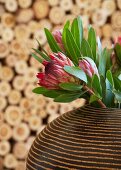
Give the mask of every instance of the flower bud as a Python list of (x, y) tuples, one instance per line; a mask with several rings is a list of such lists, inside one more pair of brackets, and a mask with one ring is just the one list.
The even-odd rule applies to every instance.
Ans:
[(121, 36), (119, 36), (115, 42), (115, 44), (118, 43), (121, 45)]
[(62, 41), (62, 34), (60, 30), (57, 30), (53, 32), (53, 35), (56, 41), (61, 49), (64, 50), (63, 42)]
[(98, 77), (99, 75), (98, 70), (95, 63), (94, 62), (91, 58), (85, 57), (85, 58), (79, 61), (79, 67), (90, 77), (92, 77), (95, 73)]

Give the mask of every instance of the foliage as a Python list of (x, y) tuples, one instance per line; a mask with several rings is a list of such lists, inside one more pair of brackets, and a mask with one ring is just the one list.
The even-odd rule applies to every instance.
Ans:
[[(62, 42), (63, 48), (60, 47), (54, 36), (49, 30), (45, 28), (45, 32), (49, 46), (54, 54), (60, 52), (61, 52), (68, 58), (72, 61), (73, 65), (74, 66), (66, 65), (63, 67), (63, 71), (75, 78), (73, 82), (63, 82), (59, 84), (58, 89), (51, 89), (44, 87), (40, 86), (34, 89), (33, 92), (38, 94), (42, 94), (48, 97), (54, 98), (54, 101), (59, 102), (70, 102), (78, 98), (84, 97), (88, 103), (93, 104), (94, 102), (95, 107), (100, 104), (101, 107), (120, 107), (121, 99), (121, 45), (118, 41), (113, 45), (111, 49), (107, 49), (107, 47), (103, 48), (100, 39), (96, 35), (95, 30), (90, 26), (88, 29), (88, 35), (87, 39), (85, 38), (83, 28), (81, 17), (76, 17), (73, 21), (71, 25), (68, 20), (63, 28), (62, 35)], [(43, 61), (52, 62), (49, 54), (41, 47), (40, 50), (36, 49), (33, 49), (35, 53), (32, 53), (32, 56), (41, 63), (43, 63)], [(80, 61), (85, 61), (84, 64), (85, 69), (79, 66)], [(94, 65), (96, 65), (98, 72), (96, 75)], [(88, 72), (91, 72), (92, 76), (89, 76)]]

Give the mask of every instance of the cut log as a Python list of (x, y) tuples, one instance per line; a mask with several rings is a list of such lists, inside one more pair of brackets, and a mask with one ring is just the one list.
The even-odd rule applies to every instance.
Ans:
[(60, 2), (60, 6), (63, 10), (64, 8), (64, 11), (70, 11), (72, 9), (73, 5), (73, 1), (71, 0), (61, 0)]
[(0, 98), (0, 112), (5, 109), (6, 105), (7, 107), (7, 101), (5, 97), (4, 99), (1, 95)]
[(20, 107), (22, 111), (25, 111), (30, 109), (31, 103), (29, 99), (27, 98), (22, 98), (20, 102)]
[(22, 8), (27, 8), (31, 6), (32, 4), (32, 0), (18, 0), (18, 5)]
[(19, 23), (27, 23), (31, 20), (33, 19), (34, 15), (34, 13), (32, 9), (30, 8), (26, 9), (23, 9), (19, 10), (18, 15), (17, 13), (16, 21)]
[(11, 42), (13, 40), (14, 36), (14, 31), (10, 28), (4, 28), (4, 30), (2, 32), (2, 38), (4, 42)]
[(24, 24), (20, 24), (22, 25), (17, 25), (15, 28), (15, 36), (18, 41), (24, 41), (28, 39), (30, 35), (30, 29)]
[(112, 28), (110, 24), (105, 24), (102, 28), (102, 33), (105, 38), (111, 38), (112, 34)]
[(9, 51), (9, 46), (7, 42), (5, 42), (2, 40), (0, 40), (0, 59), (5, 58), (6, 58), (6, 57), (9, 53), (10, 49)]
[(117, 11), (114, 13), (113, 14), (111, 18), (111, 23), (113, 28), (116, 29), (121, 29), (121, 18), (120, 20), (121, 16), (121, 11)]
[(27, 63), (25, 61), (21, 60), (19, 61), (17, 61), (15, 65), (15, 71), (19, 74), (25, 74), (28, 68)]
[(19, 142), (15, 143), (15, 144), (13, 148), (13, 152), (14, 156), (18, 159), (25, 159), (27, 154), (27, 150), (26, 146), (24, 142)]
[(42, 46), (43, 45), (46, 43), (46, 38), (45, 33), (43, 29), (41, 29), (37, 30), (34, 34), (34, 38), (38, 40)]
[(59, 4), (59, 0), (48, 0), (49, 5), (52, 6), (57, 6)]
[(17, 160), (13, 154), (7, 154), (4, 159), (4, 166), (9, 169), (13, 168), (14, 169), (17, 165)]
[(26, 82), (31, 83), (32, 83), (36, 82), (37, 78), (36, 80), (36, 75), (38, 71), (37, 70), (36, 68), (31, 67), (30, 69), (29, 67), (24, 75), (26, 79)]
[(13, 12), (17, 11), (18, 7), (18, 4), (16, 0), (6, 0), (5, 3), (5, 7), (9, 12)]
[(40, 118), (37, 117), (39, 116), (33, 115), (35, 116), (31, 116), (29, 119), (29, 125), (30, 129), (34, 131), (38, 130), (42, 123)]
[(9, 140), (12, 136), (12, 130), (10, 126), (6, 123), (2, 123), (0, 126), (0, 140)]
[(58, 111), (58, 104), (53, 102), (49, 102), (46, 107), (46, 112), (51, 115), (56, 114)]
[(17, 61), (17, 58), (15, 54), (9, 54), (6, 58), (6, 64), (10, 67), (14, 67)]
[(115, 0), (106, 0), (102, 2), (102, 9), (106, 11), (104, 12), (109, 16), (113, 14), (116, 9), (116, 4)]
[(48, 15), (49, 11), (49, 6), (47, 0), (36, 0), (33, 5), (33, 8), (35, 16), (37, 19), (41, 19), (46, 17)]
[(28, 84), (25, 89), (24, 91), (24, 95), (29, 99), (31, 99), (35, 97), (35, 94), (31, 91), (36, 87), (32, 84)]
[(16, 170), (26, 170), (26, 165), (25, 161), (19, 161), (17, 164), (17, 165), (15, 169)]
[(20, 91), (24, 89), (26, 85), (26, 82), (25, 77), (18, 75), (20, 76), (15, 76), (14, 80), (13, 81), (13, 86), (15, 89)]
[(49, 15), (49, 17), (52, 23), (55, 24), (62, 24), (64, 20), (65, 13), (63, 9), (60, 7), (56, 7), (58, 6), (51, 8)]
[(2, 25), (6, 27), (10, 27), (10, 28), (15, 26), (16, 20), (15, 21), (15, 16), (13, 14), (9, 13), (4, 13), (1, 17), (1, 23), (4, 24)]
[(1, 81), (3, 82), (0, 82), (0, 96), (5, 97), (9, 95), (11, 88), (11, 87), (9, 83), (5, 81)]
[(22, 123), (14, 127), (13, 132), (13, 136), (14, 140), (19, 141), (24, 141), (28, 138), (30, 134), (30, 130), (27, 124), (26, 123)]
[(73, 5), (71, 11), (72, 14), (76, 16), (80, 15), (80, 9), (78, 5)]
[(42, 29), (46, 28), (50, 30), (52, 29), (52, 24), (49, 19), (44, 19), (40, 20), (39, 24), (41, 28)]
[(0, 142), (0, 156), (4, 156), (8, 154), (10, 151), (11, 147), (9, 142), (7, 141), (3, 141), (5, 140), (1, 141)]
[(117, 0), (117, 5), (120, 10), (121, 8), (121, 0)]
[(14, 105), (19, 103), (21, 99), (22, 96), (20, 92), (19, 91), (14, 89), (13, 91), (12, 89), (8, 97), (8, 99), (9, 104), (10, 104)]
[(105, 10), (101, 9), (96, 10), (92, 15), (92, 19), (91, 17), (93, 23), (96, 25), (101, 26), (102, 26), (106, 23), (107, 19), (107, 15)]
[(0, 126), (4, 121), (4, 113), (0, 111)]
[(19, 107), (10, 105), (10, 106), (7, 107), (5, 111), (5, 119), (9, 125), (10, 124), (11, 126), (15, 126), (18, 125), (21, 121), (23, 117), (22, 113), (21, 112)]
[(8, 81), (8, 82), (12, 80), (14, 76), (14, 72), (13, 71), (10, 67), (6, 66), (4, 66), (0, 68), (0, 77), (2, 81)]

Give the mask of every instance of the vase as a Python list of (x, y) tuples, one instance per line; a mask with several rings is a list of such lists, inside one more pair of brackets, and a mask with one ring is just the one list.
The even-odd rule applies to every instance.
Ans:
[(38, 135), (32, 145), (28, 155), (26, 164), (27, 170), (52, 170), (54, 169), (61, 170), (67, 169), (72, 170), (87, 170), (85, 169), (96, 170), (100, 169), (103, 170), (121, 170), (121, 109), (111, 108), (95, 108), (88, 105), (63, 114), (47, 125), (45, 129)]

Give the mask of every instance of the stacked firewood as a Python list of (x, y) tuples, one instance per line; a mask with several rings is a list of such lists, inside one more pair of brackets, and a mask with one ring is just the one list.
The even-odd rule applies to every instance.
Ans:
[(31, 57), (32, 47), (37, 48), (37, 43), (35, 39), (37, 38), (45, 49), (50, 53), (50, 48), (46, 42), (46, 38), (43, 29), (45, 27), (52, 31), (56, 29), (61, 29), (64, 23), (68, 20), (72, 21), (75, 16), (81, 15), (84, 25), (85, 33), (86, 35), (86, 28), (90, 23), (94, 27), (97, 33), (102, 39), (103, 45), (112, 46), (113, 40), (115, 40), (117, 36), (121, 35), (121, 0), (0, 0), (0, 170), (8, 169), (25, 170), (25, 160), (29, 149), (35, 137), (44, 127), (48, 123), (57, 117), (62, 113), (71, 110), (84, 104), (84, 100), (80, 99), (68, 104), (54, 103), (51, 99), (32, 93), (32, 89), (37, 85), (36, 73), (44, 69), (43, 66)]

